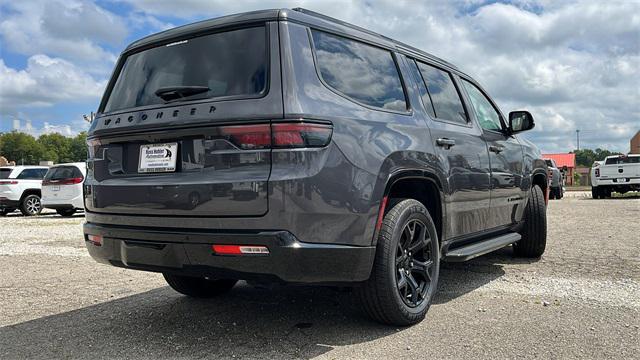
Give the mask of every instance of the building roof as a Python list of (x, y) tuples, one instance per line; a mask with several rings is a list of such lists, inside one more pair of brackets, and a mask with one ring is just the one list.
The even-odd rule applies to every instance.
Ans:
[(542, 154), (543, 158), (546, 158), (554, 160), (559, 169), (563, 167), (563, 166), (567, 166), (569, 168), (575, 168), (576, 166), (575, 158), (575, 154), (571, 153), (557, 153), (555, 154)]

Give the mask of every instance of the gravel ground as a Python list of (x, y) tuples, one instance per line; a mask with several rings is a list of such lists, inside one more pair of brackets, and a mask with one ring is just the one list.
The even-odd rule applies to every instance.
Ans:
[(229, 294), (213, 300), (195, 300), (180, 296), (166, 286), (160, 275), (115, 268), (93, 262), (86, 254), (81, 234), (82, 216), (65, 219), (50, 214), (36, 218), (25, 218), (15, 215), (0, 219), (0, 358), (174, 358), (178, 357), (253, 358), (401, 358), (405, 357), (470, 359), (483, 358), (640, 358), (640, 199), (591, 200), (588, 195), (574, 196), (551, 202), (549, 209), (549, 235), (547, 251), (540, 261), (514, 260), (510, 247), (463, 264), (443, 264), (439, 291), (425, 321), (410, 328), (397, 328), (378, 325), (364, 316), (348, 291), (330, 288), (290, 287), (260, 288), (241, 283)]

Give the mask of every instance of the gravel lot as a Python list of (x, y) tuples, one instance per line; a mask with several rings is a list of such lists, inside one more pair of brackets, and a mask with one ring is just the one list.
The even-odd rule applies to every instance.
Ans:
[(217, 299), (203, 301), (182, 297), (166, 286), (160, 275), (119, 269), (95, 263), (85, 252), (81, 234), (82, 216), (65, 219), (50, 214), (36, 218), (23, 218), (17, 214), (0, 219), (0, 358), (104, 358), (108, 357), (163, 358), (187, 357), (246, 358), (457, 358), (639, 358), (640, 351), (640, 199), (591, 200), (588, 196), (573, 195), (553, 202), (549, 206), (549, 240), (546, 253), (540, 261), (514, 260), (510, 247), (462, 264), (444, 264), (438, 293), (426, 321), (409, 328), (385, 327), (370, 321), (361, 312), (347, 290), (304, 287), (257, 288), (241, 283), (229, 294)]

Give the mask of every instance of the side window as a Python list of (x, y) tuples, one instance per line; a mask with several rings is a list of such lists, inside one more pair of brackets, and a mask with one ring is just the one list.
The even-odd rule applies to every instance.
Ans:
[(450, 73), (432, 66), (418, 62), (418, 67), (425, 83), (434, 109), (436, 118), (465, 124), (469, 121), (459, 94)]
[(19, 179), (28, 180), (41, 180), (44, 176), (45, 175), (41, 173), (40, 169), (25, 169), (15, 178)]
[(391, 52), (356, 41), (312, 29), (312, 34), (316, 55), (318, 69), (324, 81), (334, 89), (357, 101), (370, 106), (399, 111), (407, 111), (405, 96), (397, 67)]
[(416, 62), (413, 60), (409, 66), (414, 75), (416, 79), (419, 90), (420, 95), (425, 109), (431, 117), (435, 118), (436, 116), (435, 112), (429, 92), (428, 92), (421, 75)]
[(474, 85), (466, 80), (463, 79), (464, 86), (469, 96), (476, 116), (482, 128), (488, 130), (502, 130), (502, 125), (500, 119), (500, 115), (484, 94)]

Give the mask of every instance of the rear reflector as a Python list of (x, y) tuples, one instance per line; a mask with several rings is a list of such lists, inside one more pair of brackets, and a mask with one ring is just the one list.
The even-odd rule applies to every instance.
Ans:
[(265, 255), (269, 254), (268, 248), (264, 246), (250, 245), (212, 245), (212, 249), (216, 255)]
[(381, 229), (382, 224), (384, 217), (384, 215), (388, 199), (388, 197), (384, 196), (381, 202), (380, 207), (375, 229), (378, 231)]
[(87, 235), (87, 240), (96, 246), (100, 246), (102, 245), (103, 237), (99, 235)]
[(14, 181), (3, 180), (5, 181), (0, 181), (0, 185), (13, 185), (18, 184), (18, 181), (12, 180)]

